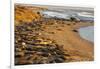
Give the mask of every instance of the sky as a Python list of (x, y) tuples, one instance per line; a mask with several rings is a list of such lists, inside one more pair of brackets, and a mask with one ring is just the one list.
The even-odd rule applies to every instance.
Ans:
[(47, 5), (53, 5), (66, 6), (70, 6), (83, 7), (95, 7), (95, 0), (15, 0), (15, 3), (21, 3), (30, 4), (34, 4)]

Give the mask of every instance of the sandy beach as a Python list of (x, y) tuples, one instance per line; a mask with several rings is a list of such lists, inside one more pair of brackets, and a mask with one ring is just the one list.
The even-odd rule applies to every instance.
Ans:
[[(15, 5), (15, 65), (35, 64), (55, 63), (73, 62), (86, 61), (93, 61), (94, 59), (94, 43), (84, 39), (79, 35), (78, 29), (83, 27), (94, 26), (94, 23), (92, 22), (85, 22), (73, 20), (73, 21), (55, 19), (51, 18), (43, 18), (43, 14), (42, 16), (38, 11), (47, 9), (48, 8), (31, 7), (30, 8), (28, 7), (17, 5)], [(45, 49), (41, 47), (43, 47), (52, 45), (51, 48), (52, 48), (54, 44), (54, 47), (60, 47), (53, 49), (56, 51), (51, 52), (47, 51), (47, 56), (44, 56), (40, 54), (37, 53), (41, 51), (36, 50), (38, 49), (33, 49), (32, 45), (37, 47), (38, 45), (39, 47), (39, 49)], [(63, 57), (63, 59), (58, 57), (56, 58), (58, 59), (54, 60), (58, 54), (58, 49), (60, 54), (60, 52), (62, 52), (64, 53), (59, 55)], [(33, 42), (33, 35), (36, 39), (34, 40), (41, 40), (38, 42)], [(31, 45), (32, 49), (32, 50), (27, 47)], [(51, 63), (50, 57), (53, 59)], [(54, 55), (52, 55), (52, 53), (56, 54), (56, 56)], [(34, 8), (36, 10), (33, 12)], [(27, 55), (26, 52), (27, 52), (29, 53)], [(30, 43), (27, 42), (31, 41), (30, 42)], [(36, 52), (33, 52), (34, 50)], [(29, 59), (29, 60), (27, 59), (28, 57)], [(31, 52), (28, 51), (33, 51)], [(46, 59), (41, 59), (44, 58)], [(55, 57), (53, 58), (51, 57)], [(42, 53), (43, 55), (43, 52)]]

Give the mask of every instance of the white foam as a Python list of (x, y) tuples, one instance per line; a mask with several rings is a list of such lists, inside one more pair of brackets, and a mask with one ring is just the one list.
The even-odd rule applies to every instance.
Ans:
[(85, 12), (74, 12), (76, 13), (70, 12), (63, 12), (49, 11), (42, 11), (41, 13), (45, 16), (43, 17), (50, 18), (54, 17), (59, 18), (66, 19), (70, 20), (70, 17), (74, 17), (78, 20), (93, 20), (94, 18), (94, 17), (93, 13)]
[(85, 17), (89, 17), (93, 18), (95, 17), (91, 14), (93, 13), (84, 12), (80, 12), (82, 13), (77, 13), (79, 17), (80, 16)]
[(70, 19), (70, 16), (66, 14), (57, 12), (49, 11), (43, 11), (42, 14), (44, 14), (45, 17), (55, 17), (59, 18)]

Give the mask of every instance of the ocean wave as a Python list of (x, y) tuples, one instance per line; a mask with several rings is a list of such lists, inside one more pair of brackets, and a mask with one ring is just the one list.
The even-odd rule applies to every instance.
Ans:
[(85, 17), (89, 17), (94, 18), (93, 14), (92, 13), (84, 12), (79, 12), (81, 13), (77, 13), (79, 17), (80, 16)]
[(70, 15), (63, 13), (56, 12), (50, 11), (45, 11), (41, 13), (45, 16), (43, 17), (55, 17), (59, 18), (70, 19)]
[(70, 20), (71, 17), (73, 17), (77, 19), (78, 20), (86, 20), (87, 21), (88, 20), (93, 21), (94, 18), (93, 13), (83, 12), (73, 12), (75, 13), (71, 12), (62, 12), (48, 11), (42, 11), (41, 13), (43, 14), (45, 18), (58, 18)]

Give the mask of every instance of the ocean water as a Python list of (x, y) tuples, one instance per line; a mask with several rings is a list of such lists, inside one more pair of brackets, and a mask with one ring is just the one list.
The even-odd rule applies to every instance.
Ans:
[(80, 20), (85, 21), (94, 21), (94, 16), (93, 12), (79, 11), (81, 12), (67, 10), (63, 11), (65, 10), (61, 11), (49, 10), (44, 10), (46, 11), (42, 11), (41, 14), (43, 14), (45, 18), (52, 18), (53, 17), (66, 19), (70, 19), (70, 17), (74, 17)]
[(94, 42), (94, 27), (93, 26), (89, 26), (87, 27), (86, 27), (78, 29), (79, 33), (81, 37), (92, 42)]
[(45, 16), (44, 17), (48, 18), (52, 18), (53, 17), (66, 19), (71, 19), (69, 17), (71, 16), (68, 14), (64, 15), (66, 14), (58, 12), (52, 11), (44, 11), (41, 13)]

